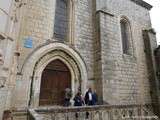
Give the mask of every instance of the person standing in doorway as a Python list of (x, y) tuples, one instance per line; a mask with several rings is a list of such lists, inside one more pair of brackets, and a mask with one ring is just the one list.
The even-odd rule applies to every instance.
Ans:
[(65, 95), (64, 106), (68, 107), (69, 106), (71, 105), (70, 100), (72, 96), (72, 92), (70, 88), (66, 88), (65, 91)]

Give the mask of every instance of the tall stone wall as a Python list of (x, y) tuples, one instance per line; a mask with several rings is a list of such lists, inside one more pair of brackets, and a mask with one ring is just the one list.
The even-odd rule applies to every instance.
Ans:
[(160, 95), (159, 87), (159, 83), (158, 79), (156, 75), (156, 65), (157, 67), (155, 60), (156, 62), (154, 55), (155, 54), (154, 51), (156, 49), (157, 45), (156, 38), (156, 34), (153, 29), (148, 29), (150, 30), (145, 30), (143, 31), (143, 35), (145, 46), (145, 50), (147, 62), (148, 76), (151, 89), (150, 94), (151, 94), (152, 102), (152, 106), (154, 107), (154, 111), (156, 115), (159, 115), (160, 111), (159, 110), (159, 93)]
[[(156, 50), (155, 50), (155, 59), (156, 59), (156, 75), (157, 75), (157, 83), (158, 83), (157, 86), (159, 87), (157, 89), (159, 90), (160, 93), (160, 45), (156, 48)], [(160, 111), (160, 94), (158, 94), (158, 100), (159, 100), (159, 107), (157, 106), (159, 108), (159, 111)], [(160, 112), (159, 113), (160, 114)], [(160, 115), (159, 116), (160, 116)]]
[[(24, 107), (28, 106), (28, 94), (25, 94), (30, 92), (28, 88), (30, 87), (30, 80), (24, 81), (22, 78), (22, 70), (23, 66), (32, 52), (36, 50), (35, 49), (41, 45), (46, 43), (48, 39), (52, 38), (53, 36), (53, 31), (54, 25), (53, 27), (54, 19), (54, 12), (55, 6), (54, 8), (55, 2), (55, 0), (38, 0), (40, 1), (34, 0), (27, 0), (25, 4), (21, 10), (19, 12), (20, 28), (18, 40), (17, 45), (17, 51), (18, 51), (20, 55), (17, 59), (17, 67), (18, 69), (16, 79), (16, 87), (15, 87), (13, 96), (12, 101), (12, 107)], [(27, 45), (28, 45), (27, 40), (31, 40), (29, 48)], [(19, 97), (15, 97), (15, 95), (17, 96)]]
[[(149, 29), (151, 28), (151, 26), (148, 8), (137, 5), (143, 2), (134, 2), (135, 0), (71, 0), (73, 9), (71, 13), (68, 18), (73, 19), (69, 21), (72, 27), (67, 32), (69, 37), (68, 40), (63, 43), (77, 51), (84, 61), (86, 65), (87, 69), (88, 80), (85, 86), (96, 88), (98, 94), (100, 99), (110, 104), (130, 104), (151, 103), (151, 99), (150, 94), (151, 92), (148, 72), (147, 67), (147, 63), (143, 37), (142, 34), (142, 30)], [(55, 40), (55, 39), (52, 40), (54, 32), (54, 27), (56, 4), (56, 0), (25, 0), (15, 4), (15, 7), (10, 11), (9, 9), (7, 14), (4, 11), (0, 10), (0, 14), (6, 14), (4, 17), (0, 17), (0, 56), (0, 61), (2, 64), (0, 67), (0, 82), (6, 81), (6, 86), (0, 89), (0, 120), (4, 110), (13, 107), (27, 107), (28, 105), (30, 89), (31, 85), (30, 81), (33, 76), (29, 76), (30, 79), (26, 80), (22, 78), (23, 74), (27, 75), (27, 73), (21, 73), (23, 66), (30, 56), (32, 52), (36, 51), (40, 46)], [(126, 16), (129, 20), (131, 28), (133, 47), (134, 52), (133, 55), (123, 55), (120, 25), (120, 20), (121, 16)], [(154, 46), (155, 38), (150, 36)], [(70, 42), (70, 38), (74, 40), (72, 45)], [(5, 18), (10, 15), (12, 19)], [(28, 65), (26, 69), (31, 69)], [(68, 33), (72, 30), (72, 34)], [(31, 43), (27, 43), (28, 39)], [(12, 103), (9, 103), (11, 99)], [(31, 64), (33, 63), (30, 59)]]
[(2, 119), (3, 112), (6, 110), (10, 109), (11, 105), (11, 100), (13, 89), (15, 86), (15, 76), (17, 71), (16, 70), (16, 61), (17, 57), (16, 50), (16, 43), (17, 33), (19, 21), (17, 20), (16, 11), (16, 10), (22, 8), (18, 6), (20, 4), (18, 3), (17, 3), (13, 0), (7, 0), (5, 1), (0, 1), (0, 119)]
[[(54, 20), (54, 8), (55, 10), (54, 3), (55, 0), (45, 0), (47, 1), (41, 0), (40, 1), (34, 0), (29, 0), (25, 2), (27, 3), (26, 4), (20, 12), (21, 16), (21, 21), (19, 37), (18, 42), (18, 48), (20, 53), (19, 62), (18, 69), (19, 67), (19, 72), (27, 56), (37, 47), (45, 43), (47, 39), (49, 39), (53, 37), (53, 32), (54, 24), (53, 26)], [(25, 40), (28, 39), (29, 37), (32, 41), (32, 47), (29, 48), (25, 47)]]
[[(102, 68), (103, 100), (111, 104), (126, 104), (147, 103), (151, 103), (150, 93), (150, 89), (148, 77), (147, 72), (146, 57), (145, 59), (144, 44), (142, 34), (142, 29), (146, 29), (151, 27), (149, 12), (147, 9), (140, 6), (131, 1), (121, 0), (116, 1), (114, 0), (104, 0), (106, 1), (101, 0), (97, 5), (97, 10), (100, 10), (104, 12), (99, 12), (100, 40), (101, 58)], [(122, 48), (122, 44), (120, 26), (120, 20), (121, 16), (126, 16), (129, 20), (131, 28), (132, 37), (134, 53), (133, 55), (127, 55), (123, 54)]]
[[(18, 49), (20, 53), (20, 55), (18, 59), (18, 70), (16, 86), (13, 96), (16, 95), (20, 97), (13, 97), (13, 107), (25, 107), (28, 105), (28, 101), (29, 101), (28, 95), (30, 91), (29, 86), (30, 88), (30, 80), (26, 81), (22, 79), (23, 73), (22, 75), (22, 70), (24, 63), (25, 65), (26, 60), (28, 60), (30, 55), (33, 51), (36, 51), (39, 46), (43, 45), (48, 42), (47, 39), (51, 39), (53, 36), (54, 21), (55, 9), (55, 4), (56, 0), (46, 0), (48, 1), (40, 0), (41, 1), (33, 0), (28, 0), (26, 4), (21, 12), (21, 22), (18, 45)], [(92, 1), (90, 0), (80, 0), (82, 1), (77, 0), (79, 1), (74, 1), (74, 11), (75, 23), (72, 23), (74, 27), (75, 34), (71, 37), (74, 37), (74, 45), (72, 46), (80, 55), (85, 62), (88, 69), (88, 74), (91, 85), (92, 86), (93, 86), (94, 80), (94, 73), (93, 75), (94, 70), (93, 61), (94, 61), (93, 50), (93, 30), (92, 13), (93, 15), (92, 6)], [(25, 40), (30, 37), (33, 43), (31, 48), (29, 48), (25, 47)], [(64, 41), (64, 43), (70, 45), (71, 44)], [(30, 78), (32, 77), (31, 75)], [(21, 94), (24, 93), (26, 94)]]
[[(97, 5), (95, 0), (73, 0), (74, 5), (74, 17), (73, 28), (74, 33), (72, 37), (74, 38), (74, 44), (64, 43), (67, 44), (77, 51), (85, 62), (87, 67), (88, 73), (88, 87), (95, 87), (102, 97), (102, 99), (110, 104), (121, 104), (146, 103), (150, 103), (150, 91), (148, 78), (147, 74), (146, 57), (145, 59), (144, 44), (142, 34), (142, 30), (146, 29), (151, 27), (149, 13), (147, 9), (129, 0), (97, 0)], [(56, 0), (28, 0), (26, 4), (21, 12), (21, 22), (18, 43), (17, 47), (20, 53), (20, 55), (17, 60), (18, 60), (18, 72), (15, 91), (13, 96), (16, 95), (22, 97), (13, 97), (13, 106), (27, 107), (28, 98), (29, 99), (27, 95), (22, 93), (30, 92), (29, 90), (30, 84), (29, 80), (25, 82), (22, 78), (22, 71), (23, 65), (29, 57), (32, 52), (37, 50), (38, 47), (43, 44), (48, 42), (47, 39), (51, 39), (53, 37), (54, 29), (55, 4)], [(134, 55), (132, 56), (127, 55), (123, 54), (122, 49), (122, 44), (120, 32), (120, 17), (122, 15), (128, 17), (131, 27)], [(28, 38), (32, 40), (33, 46), (30, 48), (25, 47), (25, 42)], [(30, 76), (31, 79), (34, 76)], [(97, 29), (95, 32), (95, 27)]]
[(95, 80), (94, 75), (94, 39), (93, 32), (94, 28), (93, 24), (93, 14), (94, 12), (92, 8), (93, 4), (93, 1), (91, 0), (77, 0), (75, 3), (75, 42), (75, 48), (80, 54), (84, 60), (86, 64), (88, 71), (88, 77), (89, 81), (88, 82), (93, 85), (89, 85), (88, 87), (94, 87), (93, 84)]

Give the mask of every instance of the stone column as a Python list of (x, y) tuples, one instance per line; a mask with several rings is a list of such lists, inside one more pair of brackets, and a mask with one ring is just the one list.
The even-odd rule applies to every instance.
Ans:
[[(158, 86), (157, 84), (159, 90), (160, 88), (160, 46), (157, 46), (159, 47), (155, 49), (155, 53), (156, 65), (156, 74), (158, 79), (157, 80)], [(159, 109), (160, 107), (160, 93), (158, 94), (159, 104)], [(160, 112), (159, 111), (159, 113), (160, 113)], [(159, 116), (160, 116), (160, 115), (159, 114)]]
[(159, 87), (159, 83), (158, 79), (156, 75), (156, 61), (154, 55), (154, 50), (157, 48), (156, 35), (155, 31), (152, 29), (148, 29), (150, 30), (145, 30), (143, 31), (143, 35), (145, 46), (145, 50), (147, 62), (148, 74), (148, 75), (150, 82), (150, 91), (151, 95), (152, 103), (154, 110), (154, 112), (158, 115), (160, 112), (160, 106), (159, 102), (160, 102), (159, 98), (160, 92)]

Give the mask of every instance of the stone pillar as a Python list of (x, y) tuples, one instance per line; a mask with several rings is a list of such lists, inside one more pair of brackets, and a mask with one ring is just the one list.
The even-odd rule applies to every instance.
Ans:
[(157, 48), (156, 35), (155, 31), (152, 29), (148, 29), (150, 30), (144, 30), (143, 33), (143, 37), (145, 45), (145, 49), (147, 64), (146, 62), (148, 70), (148, 75), (150, 83), (150, 90), (152, 91), (150, 91), (152, 102), (153, 107), (154, 111), (156, 114), (157, 116), (160, 112), (159, 101), (160, 90), (159, 89), (159, 82), (156, 75), (156, 62), (154, 54), (154, 50)]
[[(159, 47), (155, 49), (155, 53), (156, 67), (156, 75), (158, 79), (158, 82), (157, 80), (158, 85), (156, 86), (158, 86), (158, 90), (160, 90), (160, 46), (157, 46)], [(160, 107), (160, 93), (158, 94), (159, 104), (159, 109)], [(160, 109), (159, 112), (160, 113)], [(160, 116), (160, 114), (158, 115)]]
[(93, 3), (93, 10), (95, 14), (93, 14), (94, 16), (93, 15), (94, 21), (93, 20), (94, 24), (93, 24), (95, 29), (94, 32), (94, 40), (95, 38), (94, 45), (94, 58), (95, 56), (94, 61), (95, 66), (94, 68), (95, 84), (96, 91), (98, 95), (98, 99), (100, 104), (104, 103), (103, 102), (103, 87), (102, 83), (103, 85), (102, 80), (102, 65), (101, 56), (102, 58), (101, 53), (101, 46), (100, 42), (101, 44), (100, 37), (100, 13), (96, 12), (98, 8), (97, 8), (99, 3), (101, 3), (96, 0), (94, 0)]

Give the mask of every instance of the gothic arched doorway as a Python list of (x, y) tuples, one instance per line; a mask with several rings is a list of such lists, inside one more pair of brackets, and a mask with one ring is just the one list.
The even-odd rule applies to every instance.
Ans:
[(49, 63), (43, 71), (42, 74), (41, 80), (40, 95), (39, 105), (63, 105), (64, 101), (65, 91), (66, 88), (71, 88), (71, 75), (70, 71), (66, 65), (60, 60), (57, 59)]

